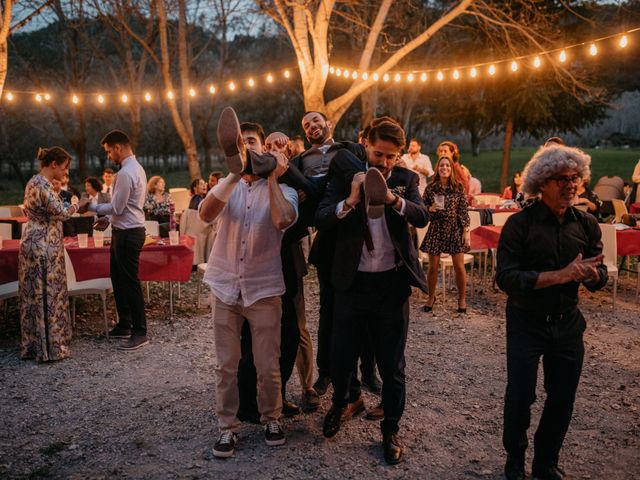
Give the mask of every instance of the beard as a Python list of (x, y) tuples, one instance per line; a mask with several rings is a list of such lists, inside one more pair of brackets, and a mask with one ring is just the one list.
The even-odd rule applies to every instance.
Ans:
[(324, 143), (330, 136), (329, 126), (325, 125), (325, 126), (318, 129), (314, 129), (308, 136), (307, 134), (307, 139), (310, 143), (315, 144)]

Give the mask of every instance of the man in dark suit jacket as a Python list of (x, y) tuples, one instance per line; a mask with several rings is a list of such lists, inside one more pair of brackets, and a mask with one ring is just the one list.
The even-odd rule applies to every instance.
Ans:
[[(385, 461), (392, 464), (398, 463), (402, 456), (402, 447), (397, 437), (399, 421), (405, 405), (405, 362), (404, 353), (409, 320), (409, 299), (412, 284), (426, 292), (426, 280), (409, 232), (409, 223), (419, 228), (428, 224), (428, 213), (418, 192), (418, 176), (409, 170), (394, 166), (405, 143), (404, 132), (397, 123), (383, 122), (370, 129), (366, 144), (367, 162), (357, 171), (353, 155), (345, 150), (336, 153), (331, 164), (332, 175), (316, 215), (316, 223), (319, 229), (335, 228), (336, 236), (332, 267), (332, 282), (335, 289), (335, 300), (331, 360), (331, 379), (334, 387), (333, 404), (325, 418), (323, 432), (326, 437), (333, 437), (340, 428), (341, 419), (354, 393), (350, 388), (350, 381), (357, 358), (357, 333), (368, 326), (372, 334), (376, 359), (383, 383), (382, 400), (385, 418), (381, 423)], [(365, 202), (360, 201), (363, 182), (365, 187)]]

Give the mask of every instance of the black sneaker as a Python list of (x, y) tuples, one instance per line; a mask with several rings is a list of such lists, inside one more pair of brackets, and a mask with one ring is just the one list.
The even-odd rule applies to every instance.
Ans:
[(271, 421), (266, 424), (264, 429), (265, 433), (265, 443), (269, 446), (276, 446), (283, 445), (286, 441), (285, 435), (281, 425), (279, 421)]
[(148, 344), (149, 341), (146, 335), (133, 335), (120, 346), (120, 350), (131, 351), (136, 350)]
[(238, 435), (231, 431), (223, 431), (220, 435), (218, 440), (213, 448), (213, 453), (215, 457), (220, 458), (228, 458), (233, 456), (236, 446), (238, 442)]
[(125, 329), (118, 326), (116, 326), (108, 333), (108, 337), (110, 338), (119, 339), (129, 339), (131, 336), (131, 330), (129, 329)]

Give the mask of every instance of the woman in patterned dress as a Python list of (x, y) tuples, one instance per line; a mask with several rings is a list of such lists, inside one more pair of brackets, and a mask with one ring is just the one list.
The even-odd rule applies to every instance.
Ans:
[(156, 220), (162, 223), (167, 221), (170, 214), (170, 210), (171, 198), (169, 193), (165, 191), (165, 180), (160, 176), (152, 176), (147, 184), (147, 194), (143, 208), (147, 219), (150, 220)]
[(469, 250), (470, 241), (468, 205), (463, 185), (457, 177), (452, 160), (449, 156), (441, 156), (436, 165), (434, 177), (425, 190), (424, 195), (424, 201), (431, 214), (431, 221), (425, 239), (419, 249), (429, 254), (429, 264), (427, 277), (429, 292), (428, 303), (422, 308), (427, 312), (431, 311), (435, 302), (437, 277), (441, 254), (446, 253), (452, 256), (454, 270), (459, 297), (458, 302), (458, 313), (466, 313), (466, 273), (464, 265), (464, 252)]
[(40, 173), (30, 179), (25, 188), (24, 206), (28, 219), (20, 244), (19, 255), (19, 274), (21, 341), (21, 358), (26, 359), (35, 359), (39, 362), (57, 361), (68, 357), (70, 353), (71, 326), (69, 322), (62, 221), (67, 219), (88, 203), (88, 199), (83, 199), (77, 204), (65, 208), (64, 203), (52, 185), (52, 181), (60, 181), (68, 170), (71, 158), (65, 150), (59, 147), (38, 150), (38, 159), (41, 165)]

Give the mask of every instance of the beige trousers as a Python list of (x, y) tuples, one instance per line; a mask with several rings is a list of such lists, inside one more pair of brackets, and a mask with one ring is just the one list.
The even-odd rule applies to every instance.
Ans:
[(296, 366), (298, 374), (303, 391), (307, 391), (313, 388), (313, 350), (312, 341), (306, 324), (305, 303), (301, 278), (298, 289), (298, 293), (294, 299), (296, 310), (300, 335), (299, 347), (296, 358)]
[(241, 424), (237, 417), (239, 405), (239, 395), (237, 381), (237, 373), (241, 352), (240, 343), (241, 331), (244, 320), (248, 321), (252, 337), (252, 348), (257, 375), (257, 386), (258, 394), (257, 401), (262, 423), (280, 419), (282, 407), (280, 367), (279, 369), (282, 306), (280, 296), (262, 299), (247, 307), (242, 304), (242, 298), (236, 305), (229, 305), (216, 298), (214, 313), (214, 330), (217, 361), (216, 398), (217, 402), (216, 409), (220, 431), (230, 430), (236, 432), (240, 429)]

